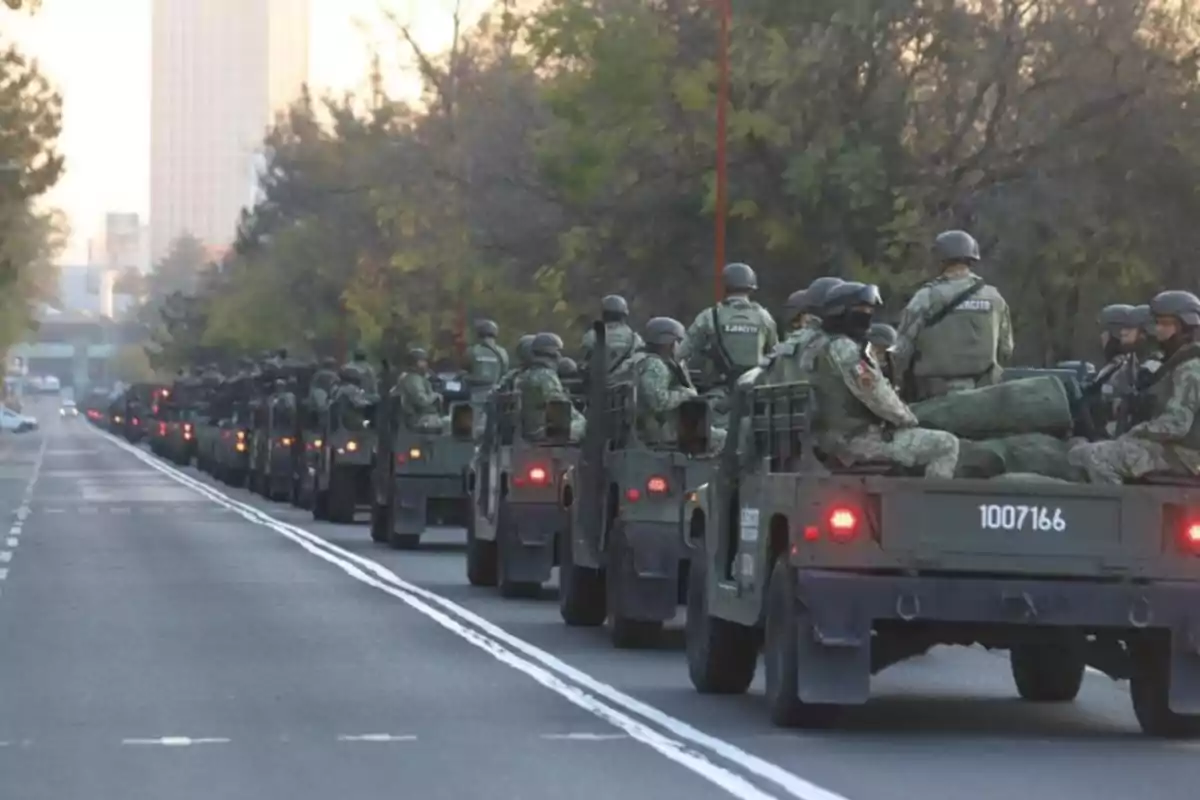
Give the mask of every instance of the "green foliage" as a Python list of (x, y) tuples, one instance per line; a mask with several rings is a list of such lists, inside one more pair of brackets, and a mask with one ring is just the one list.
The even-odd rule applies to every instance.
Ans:
[[(766, 302), (776, 304), (818, 275), (832, 273), (879, 283), (894, 309), (931, 273), (927, 246), (939, 228), (966, 227), (985, 246), (985, 274), (1002, 288), (1014, 309), (1020, 359), (1030, 364), (1084, 353), (1094, 340), (1093, 310), (1107, 301), (1139, 301), (1158, 286), (1189, 286), (1200, 232), (1191, 222), (1200, 214), (1198, 44), (1188, 5), (1156, 0), (1101, 5), (1090, 0), (983, 0), (970, 4), (925, 0), (738, 0), (731, 29), (728, 128), (728, 257), (755, 265)], [(359, 342), (380, 353), (398, 353), (409, 343), (450, 350), (458, 321), (484, 315), (498, 319), (509, 342), (529, 330), (556, 329), (572, 341), (606, 292), (624, 292), (640, 319), (664, 313), (688, 320), (712, 297), (718, 64), (714, 4), (697, 0), (547, 0), (525, 15), (506, 3), (442, 54), (416, 53), (426, 84), (423, 109), (385, 97), (377, 74), (365, 96), (302, 99), (269, 135), (265, 199), (245, 215), (233, 257), (198, 296), (194, 320), (202, 346), (246, 351), (279, 344), (325, 353)]]
[(57, 282), (52, 260), (65, 241), (66, 225), (60, 213), (44, 211), (36, 205), (37, 201), (56, 184), (62, 173), (63, 161), (55, 147), (61, 130), (62, 110), (61, 99), (31, 61), (13, 46), (6, 46), (0, 34), (0, 353), (22, 336), (32, 324), (32, 304), (53, 294)]

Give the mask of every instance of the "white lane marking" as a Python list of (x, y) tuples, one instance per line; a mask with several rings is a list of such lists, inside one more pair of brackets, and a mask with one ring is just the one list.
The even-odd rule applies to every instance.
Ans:
[(11, 562), (13, 555), (12, 551), (0, 551), (0, 563), (6, 563)]
[(165, 736), (158, 738), (131, 738), (123, 739), (121, 744), (139, 746), (146, 745), (155, 746), (178, 747), (209, 744), (223, 744), (230, 743), (231, 739), (218, 737), (194, 738), (178, 736)]
[(42, 510), (44, 513), (53, 514), (59, 514), (66, 513), (66, 509), (58, 508), (47, 508)]
[[(303, 529), (284, 523), (259, 509), (239, 501), (163, 463), (139, 449), (99, 430), (95, 433), (153, 468), (249, 520), (278, 532), (317, 557), (341, 568), (347, 574), (400, 600), (457, 635), (609, 723), (678, 764), (694, 772), (740, 798), (763, 800), (771, 797), (740, 776), (709, 761), (705, 756), (597, 699), (597, 694), (646, 718), (684, 740), (704, 748), (758, 776), (770, 781), (801, 800), (846, 800), (844, 796), (833, 793), (717, 737), (711, 736), (570, 666), (549, 653), (514, 636), (455, 603), (405, 581), (377, 563), (344, 550)], [(476, 630), (433, 607), (434, 603), (483, 631)], [(519, 650), (533, 660), (523, 659), (512, 651)], [(570, 679), (584, 688), (565, 682), (560, 676)]]
[(14, 548), (18, 546), (20, 540), (15, 537), (11, 536), (6, 539), (6, 546)]
[(115, 507), (110, 509), (109, 508), (110, 513), (115, 514), (130, 514), (131, 509), (124, 507)]
[(383, 733), (375, 734), (345, 735), (338, 735), (337, 740), (341, 742), (362, 742), (383, 743), (416, 741), (418, 737), (414, 735), (395, 735)]
[(13, 536), (19, 536), (23, 527), (19, 524), (14, 524), (10, 529), (9, 534)]
[(0, 582), (6, 579), (8, 575), (8, 568), (0, 568)]
[(622, 734), (602, 734), (581, 732), (579, 733), (555, 734), (543, 734), (539, 737), (546, 740), (585, 741), (593, 742), (598, 741), (621, 740), (629, 738)]

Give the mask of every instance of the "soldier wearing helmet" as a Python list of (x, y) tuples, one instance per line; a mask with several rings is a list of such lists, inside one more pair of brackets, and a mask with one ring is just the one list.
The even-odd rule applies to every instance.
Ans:
[(1120, 420), (1128, 417), (1132, 397), (1136, 390), (1137, 359), (1136, 349), (1141, 338), (1142, 323), (1137, 308), (1128, 304), (1112, 304), (1101, 309), (1097, 319), (1100, 330), (1100, 341), (1106, 363), (1088, 383), (1084, 391), (1092, 423), (1113, 436), (1129, 426), (1119, 424)]
[(971, 270), (980, 260), (979, 247), (974, 238), (963, 230), (944, 231), (936, 237), (933, 250), (941, 271), (939, 276), (918, 289), (901, 316), (895, 358), (896, 371), (906, 390), (916, 399), (924, 399), (997, 382), (1014, 349), (1009, 308), (1001, 294)]
[(522, 374), (532, 366), (532, 356), (531, 347), (536, 334), (527, 334), (520, 337), (516, 346), (515, 351), (517, 362), (516, 366), (512, 366), (502, 377), (497, 386), (497, 391), (512, 392), (516, 387), (516, 383)]
[[(679, 409), (687, 401), (697, 398), (698, 394), (677, 354), (686, 334), (684, 327), (679, 321), (669, 317), (655, 317), (648, 322), (645, 329), (645, 350), (634, 357), (630, 370), (636, 389), (636, 422), (639, 438), (646, 444), (670, 445), (678, 443), (679, 425)], [(709, 443), (711, 449), (719, 448), (724, 439), (725, 431), (719, 428), (710, 428)]]
[(424, 433), (441, 433), (448, 422), (442, 415), (443, 398), (434, 390), (430, 376), (429, 359), (428, 353), (424, 348), (412, 347), (407, 352), (407, 368), (398, 381), (392, 395), (397, 398), (400, 406), (402, 424), (410, 431)]
[(879, 322), (872, 324), (868, 332), (868, 351), (890, 383), (895, 384), (895, 375), (892, 356), (897, 340), (897, 334), (895, 328), (885, 323)]
[(767, 310), (749, 298), (758, 287), (756, 274), (748, 264), (732, 263), (725, 266), (722, 274), (726, 298), (719, 303), (701, 312), (689, 328), (679, 353), (680, 360), (700, 369), (718, 419), (728, 413), (727, 397), (730, 388), (742, 374), (760, 365), (779, 343), (776, 323)]
[(813, 359), (827, 338), (822, 331), (820, 313), (827, 292), (834, 287), (843, 284), (843, 279), (828, 276), (815, 279), (807, 289), (792, 294), (788, 300), (789, 323), (792, 328), (785, 339), (774, 349), (762, 373), (755, 381), (761, 384), (780, 384), (806, 380), (811, 370)]
[(1139, 386), (1149, 383), (1153, 375), (1161, 365), (1163, 358), (1161, 347), (1155, 335), (1155, 326), (1154, 317), (1150, 310), (1149, 304), (1134, 306), (1134, 314), (1140, 326), (1138, 343), (1135, 349), (1139, 364), (1137, 381)]
[(1161, 346), (1165, 361), (1142, 391), (1146, 396), (1146, 412), (1129, 430), (1114, 440), (1077, 445), (1068, 456), (1072, 463), (1083, 468), (1092, 482), (1114, 484), (1158, 472), (1188, 476), (1200, 475), (1200, 347), (1195, 340), (1200, 326), (1200, 298), (1188, 291), (1173, 290), (1158, 293), (1149, 304), (1154, 320), (1155, 336)]
[(838, 463), (848, 466), (865, 461), (888, 461), (904, 467), (923, 467), (927, 477), (948, 479), (954, 476), (959, 454), (959, 441), (953, 434), (918, 427), (917, 417), (900, 398), (866, 351), (874, 313), (883, 303), (876, 286), (850, 282), (833, 287), (826, 295), (821, 314), (823, 327), (828, 338), (816, 357), (811, 379), (816, 398), (817, 414), (814, 427), (819, 445), (832, 467)]
[(476, 340), (467, 350), (465, 368), (466, 374), (465, 379), (474, 396), (486, 395), (497, 385), (509, 368), (509, 355), (496, 341), (499, 334), (498, 325), (491, 319), (480, 319), (475, 322), (474, 329)]
[[(516, 387), (520, 394), (522, 435), (531, 441), (545, 438), (546, 412), (547, 404), (553, 401), (565, 401), (569, 403), (571, 399), (560, 379), (558, 369), (562, 357), (563, 341), (558, 335), (550, 332), (543, 332), (534, 336), (529, 346), (531, 365), (516, 381)], [(585, 426), (582, 414), (571, 405), (570, 441), (575, 442), (582, 438)]]
[[(644, 345), (642, 338), (628, 325), (629, 307), (624, 297), (613, 293), (604, 297), (601, 302), (601, 319), (606, 329), (605, 342), (607, 365), (607, 373), (611, 383), (622, 372), (635, 353), (641, 350)], [(585, 377), (589, 374), (589, 365), (595, 345), (595, 332), (589, 328), (583, 335), (581, 346), (580, 370)]]

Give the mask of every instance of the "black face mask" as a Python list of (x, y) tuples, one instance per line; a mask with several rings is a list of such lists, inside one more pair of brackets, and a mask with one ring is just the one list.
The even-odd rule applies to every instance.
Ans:
[(1104, 346), (1104, 357), (1106, 362), (1114, 360), (1118, 356), (1125, 351), (1120, 339), (1114, 336), (1110, 336)]
[(873, 321), (873, 313), (868, 311), (857, 311), (851, 310), (839, 315), (823, 318), (823, 327), (826, 331), (846, 336), (860, 342), (865, 342), (871, 325)]

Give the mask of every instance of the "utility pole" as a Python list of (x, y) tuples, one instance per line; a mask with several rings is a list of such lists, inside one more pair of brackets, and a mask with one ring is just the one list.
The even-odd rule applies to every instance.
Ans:
[(716, 138), (716, 193), (715, 204), (714, 291), (717, 302), (724, 298), (722, 273), (726, 260), (727, 176), (727, 120), (730, 87), (729, 68), (729, 35), (731, 11), (731, 0), (715, 0), (719, 20), (718, 49), (717, 125)]

